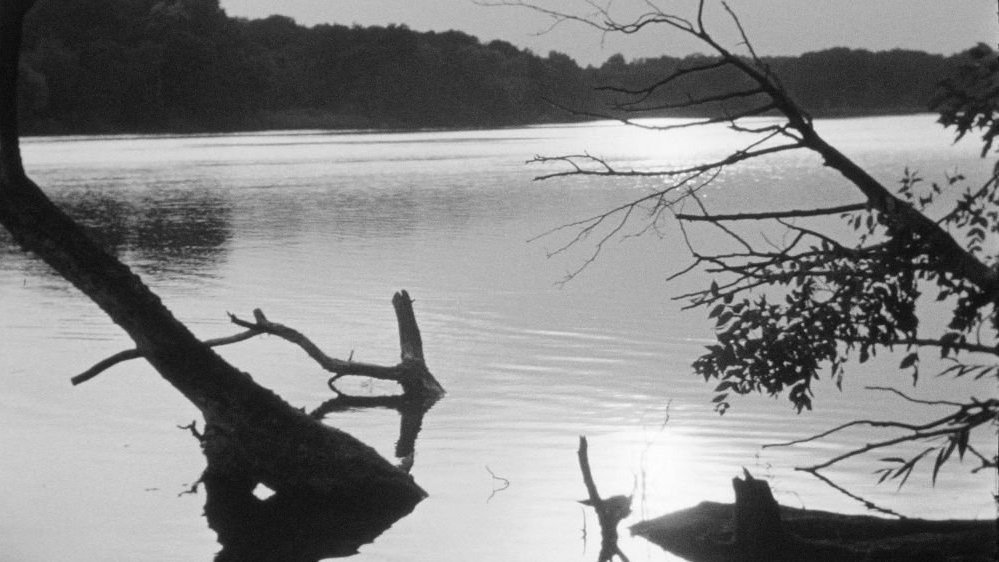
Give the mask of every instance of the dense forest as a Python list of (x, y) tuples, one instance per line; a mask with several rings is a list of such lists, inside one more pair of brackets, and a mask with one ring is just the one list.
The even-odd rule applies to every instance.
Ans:
[[(613, 101), (614, 93), (593, 89), (602, 85), (643, 86), (674, 69), (710, 61), (706, 56), (629, 60), (615, 54), (599, 67), (582, 68), (568, 56), (554, 51), (543, 57), (500, 40), (484, 43), (464, 32), (416, 32), (404, 26), (370, 27), (335, 25), (302, 26), (282, 15), (254, 21), (228, 17), (215, 0), (40, 0), (28, 24), (21, 66), (21, 108), (26, 130), (31, 133), (184, 132), (283, 128), (486, 127), (580, 119), (559, 106), (594, 112)], [(938, 82), (957, 62), (956, 58), (910, 51), (872, 52), (842, 48), (766, 60), (804, 107), (818, 115), (924, 112)], [(681, 85), (691, 97), (729, 89), (737, 78), (720, 71)], [(648, 99), (653, 115), (683, 115), (669, 100)], [(730, 105), (713, 111), (738, 110)]]

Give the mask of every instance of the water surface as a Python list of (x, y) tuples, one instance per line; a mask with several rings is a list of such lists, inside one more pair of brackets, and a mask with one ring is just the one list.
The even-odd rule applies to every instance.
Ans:
[[(234, 333), (225, 312), (249, 316), (253, 307), (303, 332), (334, 356), (391, 364), (399, 355), (390, 295), (402, 287), (412, 293), (430, 367), (449, 392), (425, 417), (412, 474), (431, 496), (374, 542), (362, 548), (357, 560), (592, 560), (599, 550), (596, 518), (575, 502), (585, 496), (574, 453), (579, 435), (588, 435), (595, 478), (605, 496), (637, 490), (635, 521), (707, 500), (731, 501), (730, 479), (744, 468), (771, 479), (779, 500), (790, 505), (856, 512), (862, 507), (793, 469), (873, 437), (858, 433), (788, 450), (760, 450), (760, 444), (794, 438), (855, 418), (882, 415), (920, 421), (936, 413), (863, 389), (868, 384), (909, 385), (893, 357), (850, 369), (842, 393), (826, 380), (817, 387), (816, 410), (796, 417), (788, 401), (757, 397), (737, 400), (723, 418), (710, 408), (711, 388), (691, 374), (690, 364), (711, 337), (711, 327), (701, 311), (685, 312), (670, 297), (706, 283), (694, 274), (668, 285), (665, 278), (689, 263), (675, 229), (608, 244), (597, 261), (567, 285), (557, 283), (591, 254), (592, 243), (548, 260), (565, 236), (525, 241), (558, 225), (589, 216), (657, 186), (656, 180), (530, 180), (545, 169), (524, 165), (533, 155), (590, 152), (633, 166), (682, 165), (723, 155), (735, 142), (723, 128), (662, 136), (606, 123), (484, 131), (392, 133), (309, 132), (195, 136), (27, 139), (25, 161), (35, 180), (148, 282), (180, 319), (204, 339)], [(94, 305), (3, 237), (0, 267), (0, 438), (4, 512), (0, 517), (0, 550), (8, 560), (208, 560), (220, 548), (202, 516), (204, 493), (182, 495), (204, 466), (194, 438), (176, 427), (199, 417), (196, 410), (148, 367), (138, 362), (121, 365), (78, 388), (67, 379), (130, 342)], [(820, 127), (833, 142), (892, 185), (907, 165), (939, 180), (947, 169), (985, 177), (973, 144), (954, 145), (928, 116), (826, 121)], [(747, 163), (725, 174), (705, 194), (718, 211), (855, 203), (859, 195), (808, 155), (791, 153)], [(904, 489), (874, 485), (873, 462), (858, 462), (829, 473), (841, 483), (910, 516), (994, 517), (991, 477), (969, 475), (970, 463), (950, 468), (931, 489), (928, 471), (915, 474)], [(222, 348), (221, 354), (296, 405), (312, 408), (330, 397), (325, 374), (296, 348), (271, 337)], [(398, 427), (397, 414), (383, 410), (333, 414), (326, 422), (346, 429), (391, 457)], [(964, 398), (994, 392), (990, 385), (968, 386), (926, 378), (914, 392), (923, 396)], [(667, 560), (654, 546), (627, 538), (622, 545), (632, 560)], [(355, 385), (359, 393), (392, 392), (391, 384)]]

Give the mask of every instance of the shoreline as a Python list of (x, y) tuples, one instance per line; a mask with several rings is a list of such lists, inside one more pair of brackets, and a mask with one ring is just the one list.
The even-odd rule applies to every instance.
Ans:
[[(496, 130), (594, 123), (615, 120), (609, 116), (605, 119), (572, 119), (535, 122), (457, 126), (410, 126), (380, 123), (360, 118), (335, 119), (324, 116), (316, 119), (273, 120), (266, 124), (255, 122), (246, 125), (222, 128), (209, 128), (187, 125), (175, 128), (133, 129), (103, 128), (38, 128), (26, 127), (22, 134), (23, 139), (38, 138), (75, 137), (87, 138), (98, 137), (157, 137), (170, 138), (177, 137), (267, 134), (281, 132), (320, 132), (346, 134), (379, 134), (433, 132), (454, 132)], [(878, 111), (848, 110), (814, 113), (811, 117), (821, 120), (842, 120), (846, 119), (932, 115), (937, 115), (928, 109), (911, 108), (894, 111)], [(712, 117), (704, 114), (643, 115), (642, 119), (694, 119)]]

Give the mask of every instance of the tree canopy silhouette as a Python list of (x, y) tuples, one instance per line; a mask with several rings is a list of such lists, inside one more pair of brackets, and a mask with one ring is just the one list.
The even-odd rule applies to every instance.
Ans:
[[(715, 59), (703, 56), (650, 58), (630, 61), (614, 54), (602, 66), (582, 68), (564, 53), (535, 54), (502, 41), (485, 42), (460, 31), (418, 32), (401, 25), (366, 27), (329, 24), (306, 27), (283, 15), (254, 20), (227, 17), (217, 0), (40, 0), (27, 25), (21, 69), (22, 122), (27, 133), (188, 132), (289, 128), (428, 127), (487, 127), (575, 120), (581, 117), (561, 110), (558, 105), (594, 111), (599, 109), (592, 87), (601, 85), (638, 86), (680, 67)], [(933, 78), (956, 59), (910, 51), (874, 52), (834, 49), (792, 57), (766, 59), (801, 103), (817, 114), (924, 112), (933, 91)], [(686, 87), (694, 96), (710, 91), (730, 79), (741, 80), (737, 72), (686, 75)], [(717, 107), (663, 107), (657, 114), (680, 115), (717, 111)]]

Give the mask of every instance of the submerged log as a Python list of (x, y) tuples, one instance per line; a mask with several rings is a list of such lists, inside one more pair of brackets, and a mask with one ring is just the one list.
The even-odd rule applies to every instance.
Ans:
[(377, 454), (372, 448), (344, 432), (328, 427), (291, 405), (231, 365), (193, 335), (130, 269), (93, 242), (79, 225), (58, 208), (25, 173), (21, 160), (17, 124), (17, 78), (23, 19), (34, 2), (30, 0), (6, 0), (0, 4), (0, 222), (24, 250), (32, 252), (91, 299), (134, 340), (137, 352), (203, 413), (206, 424), (203, 445), (209, 463), (208, 476), (250, 488), (260, 482), (279, 493), (327, 499), (332, 502), (370, 506), (414, 505), (426, 495), (410, 476)]
[[(775, 502), (765, 481), (754, 478), (748, 485), (753, 491), (746, 495), (747, 480), (733, 479), (736, 496), (736, 504), (707, 502), (657, 518), (637, 523), (630, 528), (633, 535), (641, 536), (670, 552), (694, 562), (798, 561), (917, 561), (990, 562), (997, 559), (997, 522), (993, 520), (959, 520), (937, 521), (917, 519), (887, 519), (863, 515), (848, 515), (782, 506)], [(763, 518), (761, 522), (752, 521), (753, 516)]]

